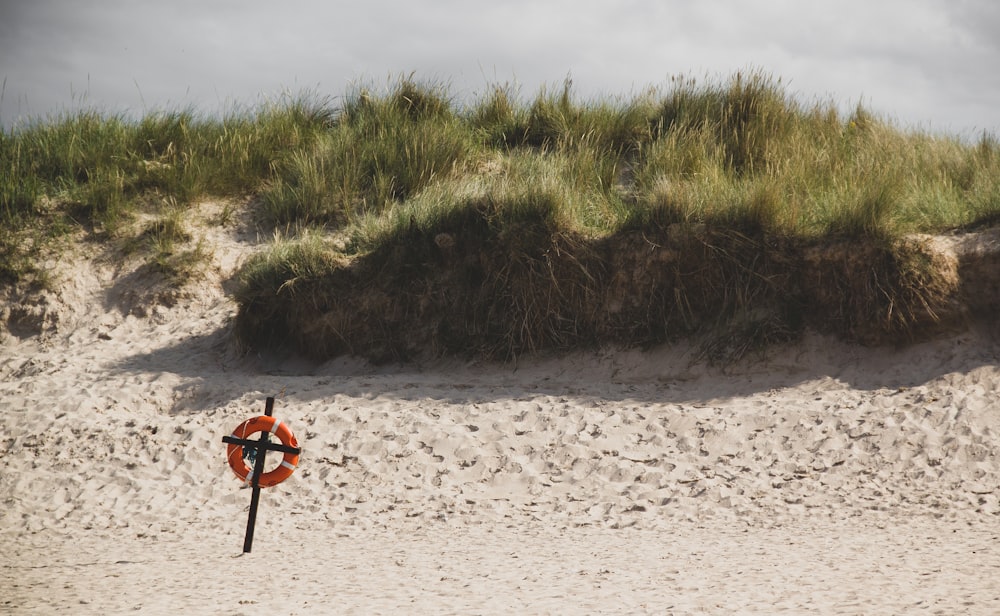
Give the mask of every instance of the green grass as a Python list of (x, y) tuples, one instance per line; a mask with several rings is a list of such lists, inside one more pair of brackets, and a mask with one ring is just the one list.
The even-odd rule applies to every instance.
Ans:
[(80, 228), (126, 245), (137, 238), (121, 236), (134, 231), (131, 223), (140, 211), (184, 208), (204, 196), (249, 196), (260, 192), (281, 158), (297, 148), (309, 147), (332, 122), (333, 113), (324, 99), (302, 94), (251, 110), (236, 110), (221, 119), (203, 118), (191, 110), (155, 112), (137, 120), (90, 110), (33, 122), (0, 134), (0, 282), (30, 281), (41, 273), (33, 264), (39, 249), (57, 235)]
[(436, 180), (463, 173), (466, 162), (475, 155), (477, 143), (472, 132), (451, 109), (449, 101), (435, 89), (422, 89), (410, 81), (403, 81), (387, 96), (379, 98), (364, 90), (349, 97), (332, 125), (314, 140), (310, 147), (290, 149), (276, 167), (270, 183), (262, 192), (265, 220), (276, 225), (323, 224), (341, 226), (363, 215), (379, 213), (394, 203), (405, 201)]
[[(355, 268), (378, 280), (432, 285), (435, 277), (498, 285), (527, 289), (520, 299), (493, 288), (491, 297), (521, 317), (522, 334), (505, 333), (476, 343), (511, 353), (575, 339), (607, 339), (602, 325), (556, 312), (599, 292), (588, 284), (560, 287), (555, 272), (574, 268), (596, 281), (616, 267), (650, 267), (638, 262), (616, 264), (606, 248), (645, 235), (650, 243), (688, 251), (721, 267), (702, 281), (724, 287), (696, 302), (671, 282), (674, 296), (657, 299), (677, 308), (666, 323), (621, 326), (648, 341), (695, 329), (690, 305), (719, 300), (728, 319), (771, 291), (752, 291), (755, 275), (778, 276), (769, 270), (746, 276), (721, 264), (732, 258), (781, 259), (767, 245), (798, 246), (857, 242), (886, 263), (918, 263), (895, 248), (907, 234), (992, 225), (1000, 221), (1000, 142), (988, 133), (973, 144), (952, 136), (902, 129), (860, 106), (844, 116), (829, 102), (796, 100), (773, 77), (752, 70), (713, 83), (682, 76), (629, 98), (577, 101), (569, 81), (524, 100), (512, 85), (492, 86), (480, 100), (456, 102), (445, 87), (403, 77), (383, 88), (357, 88), (338, 102), (309, 93), (212, 118), (190, 110), (153, 112), (138, 120), (89, 110), (0, 132), (0, 282), (14, 283), (42, 275), (35, 264), (38, 247), (72, 228), (122, 243), (148, 242), (150, 231), (131, 224), (140, 212), (183, 223), (187, 207), (203, 197), (239, 197), (255, 205), (258, 224), (284, 231), (273, 251), (249, 263), (241, 276), (243, 309)], [(145, 252), (167, 272), (175, 247), (159, 244)], [(740, 326), (760, 339), (781, 330), (751, 319)], [(674, 259), (678, 276), (697, 276), (697, 263)], [(472, 264), (490, 258), (509, 260), (499, 271)], [(347, 239), (336, 246), (318, 239), (331, 232)], [(577, 259), (577, 265), (551, 257), (553, 249)], [(467, 326), (482, 333), (490, 328), (476, 321)], [(547, 298), (543, 304), (527, 302), (530, 295)], [(388, 281), (380, 292), (394, 293)]]
[(786, 94), (780, 82), (760, 73), (748, 73), (715, 84), (682, 78), (629, 99), (577, 102), (568, 81), (558, 90), (543, 89), (532, 100), (522, 101), (511, 86), (496, 86), (481, 100), (458, 106), (443, 87), (402, 78), (381, 93), (359, 88), (335, 107), (332, 100), (308, 94), (285, 98), (257, 109), (235, 109), (221, 118), (206, 118), (191, 110), (153, 112), (138, 120), (89, 110), (0, 132), (0, 219), (7, 230), (36, 225), (42, 196), (58, 203), (55, 213), (111, 231), (151, 199), (168, 198), (183, 205), (206, 196), (259, 196), (261, 220), (280, 226), (348, 226), (419, 197), (422, 191), (445, 183), (496, 182), (498, 168), (507, 183), (547, 183), (554, 173), (577, 198), (572, 200), (578, 224), (610, 232), (645, 210), (670, 208), (685, 220), (731, 219), (766, 194), (776, 210), (772, 223), (794, 235), (855, 234), (880, 229), (896, 234), (967, 226), (996, 217), (1000, 188), (997, 138), (987, 134), (975, 145), (951, 137), (901, 130), (861, 108), (843, 118), (830, 103), (803, 104)]

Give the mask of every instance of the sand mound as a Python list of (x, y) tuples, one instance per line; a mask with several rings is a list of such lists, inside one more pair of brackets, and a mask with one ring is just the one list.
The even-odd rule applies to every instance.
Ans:
[[(73, 274), (52, 325), (37, 335), (8, 336), (0, 347), (0, 539), (6, 547), (0, 561), (11, 580), (0, 607), (15, 613), (165, 613), (179, 608), (195, 613), (503, 613), (656, 613), (797, 611), (995, 613), (1000, 610), (1000, 437), (1000, 341), (980, 328), (902, 349), (863, 349), (814, 334), (761, 360), (718, 369), (691, 362), (696, 349), (684, 347), (537, 357), (506, 365), (444, 361), (376, 368), (352, 359), (319, 363), (239, 354), (227, 334), (236, 308), (221, 285), (253, 244), (235, 228), (214, 236), (214, 276), (168, 305), (151, 305), (142, 315), (115, 302), (129, 273), (84, 257), (63, 264)], [(291, 426), (303, 448), (302, 465), (289, 480), (263, 494), (254, 552), (239, 559), (249, 497), (225, 464), (222, 436), (262, 408), (267, 395), (277, 396), (276, 414)]]

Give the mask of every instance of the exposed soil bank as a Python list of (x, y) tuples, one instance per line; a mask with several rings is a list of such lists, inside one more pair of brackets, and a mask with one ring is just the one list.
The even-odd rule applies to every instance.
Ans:
[(993, 319), (1000, 302), (1000, 230), (942, 236), (916, 236), (893, 242), (878, 240), (809, 241), (770, 237), (766, 234), (677, 225), (625, 232), (594, 240), (552, 227), (541, 219), (491, 234), (486, 221), (429, 233), (416, 230), (388, 247), (351, 260), (333, 260), (323, 275), (280, 278), (273, 287), (238, 291), (237, 336), (250, 347), (286, 346), (318, 360), (351, 354), (378, 362), (430, 355), (460, 355), (507, 359), (532, 351), (577, 349), (606, 345), (630, 347), (653, 345), (693, 335), (707, 336), (707, 358), (725, 360), (762, 347), (795, 339), (806, 327), (867, 345), (894, 344), (927, 338), (965, 327), (972, 318)]

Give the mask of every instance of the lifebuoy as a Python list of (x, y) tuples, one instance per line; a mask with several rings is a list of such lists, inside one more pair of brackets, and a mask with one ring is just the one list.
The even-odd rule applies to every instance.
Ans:
[[(284, 446), (298, 448), (298, 443), (291, 431), (285, 424), (270, 416), (258, 416), (247, 420), (237, 427), (232, 436), (239, 439), (245, 439), (258, 432), (269, 432), (280, 440)], [(273, 471), (263, 473), (258, 480), (258, 485), (262, 487), (271, 487), (287, 479), (294, 471), (298, 463), (299, 454), (285, 453), (281, 462)], [(243, 458), (243, 446), (229, 443), (227, 450), (227, 456), (230, 467), (239, 478), (248, 483), (252, 482), (253, 469), (246, 465)]]

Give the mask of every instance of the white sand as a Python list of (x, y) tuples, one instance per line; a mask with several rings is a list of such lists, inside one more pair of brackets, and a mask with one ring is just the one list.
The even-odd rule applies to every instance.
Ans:
[[(8, 336), (0, 346), (0, 560), (5, 579), (0, 614), (187, 613), (191, 614), (602, 613), (1000, 613), (1000, 340), (980, 330), (903, 349), (861, 349), (815, 335), (766, 359), (721, 371), (691, 364), (687, 348), (581, 354), (501, 366), (446, 361), (378, 369), (347, 359), (320, 365), (241, 356), (229, 345), (227, 327), (235, 308), (214, 277), (173, 307), (147, 309), (145, 283), (126, 265), (81, 258), (64, 262), (66, 290), (43, 307), (45, 330), (40, 336)], [(291, 426), (304, 450), (300, 467), (288, 481), (263, 493), (252, 554), (241, 555), (250, 495), (226, 465), (223, 438), (244, 419), (261, 412), (267, 395), (278, 396), (275, 414)], [(224, 278), (251, 247), (233, 230), (203, 231)]]

